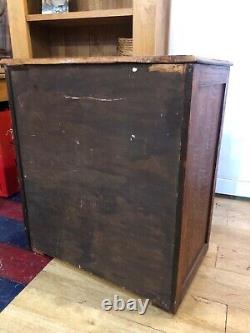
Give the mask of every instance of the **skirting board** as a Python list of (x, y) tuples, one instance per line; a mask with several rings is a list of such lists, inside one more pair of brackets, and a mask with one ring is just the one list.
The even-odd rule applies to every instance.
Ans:
[(238, 181), (230, 179), (226, 179), (218, 178), (217, 181), (216, 189), (216, 193), (220, 194), (233, 195), (233, 196), (246, 197), (250, 198), (250, 182), (246, 181)]

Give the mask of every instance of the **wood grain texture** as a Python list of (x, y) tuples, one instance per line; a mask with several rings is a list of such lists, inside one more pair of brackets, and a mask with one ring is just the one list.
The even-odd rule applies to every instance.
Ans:
[(221, 302), (230, 306), (238, 307), (238, 308), (249, 311), (250, 307), (249, 296), (250, 282), (249, 277), (241, 274), (219, 269), (213, 268), (201, 267), (192, 284), (190, 290), (191, 293), (199, 295), (204, 298), (213, 300), (217, 302)]
[(171, 8), (171, 0), (164, 0), (162, 1), (157, 1), (155, 31), (155, 50), (154, 55), (168, 55), (169, 53), (169, 46), (170, 30)]
[[(103, 298), (112, 298), (115, 293), (126, 299), (133, 297), (138, 297), (73, 267), (56, 260), (52, 261), (45, 269), (0, 315), (0, 332), (34, 332), (38, 333), (45, 332), (62, 333), (82, 332), (99, 333), (107, 331), (112, 333), (123, 332), (147, 332), (176, 333), (218, 333), (245, 333), (249, 331), (250, 319), (250, 308), (242, 309), (242, 305), (247, 305), (247, 299), (249, 292), (249, 287), (245, 282), (250, 280), (249, 276), (243, 275), (243, 280), (234, 278), (235, 274), (241, 276), (242, 271), (235, 272), (229, 283), (228, 272), (236, 269), (235, 262), (227, 262), (227, 267), (215, 267), (216, 252), (225, 242), (227, 249), (231, 249), (231, 239), (228, 230), (232, 228), (226, 223), (219, 222), (225, 233), (219, 233), (216, 238), (217, 243), (210, 243), (210, 248), (201, 267), (178, 312), (175, 316), (169, 315), (157, 308), (150, 306), (145, 316), (140, 316), (135, 313), (121, 312), (104, 313), (100, 308), (100, 304)], [(214, 212), (217, 216), (217, 221), (213, 220), (212, 235), (217, 233), (218, 218), (227, 220), (227, 216), (231, 214), (250, 218), (250, 202), (220, 198), (216, 198)], [(244, 249), (241, 243), (242, 236), (240, 232), (240, 226), (233, 225), (234, 237), (240, 249), (238, 259), (240, 262), (249, 252), (248, 248)], [(250, 222), (248, 228), (244, 225), (244, 235), (250, 239)]]
[[(20, 155), (27, 211), (27, 222), (33, 249), (67, 261), (152, 300), (153, 303), (169, 311), (176, 311), (192, 278), (207, 250), (214, 176), (225, 89), (228, 77), (229, 67), (194, 64), (155, 64), (125, 63), (111, 64), (79, 64), (8, 67)], [(205, 129), (209, 139), (201, 140)]]
[(52, 21), (76, 20), (93, 19), (111, 18), (118, 17), (125, 17), (132, 16), (133, 12), (132, 8), (120, 8), (118, 9), (107, 9), (103, 10), (83, 11), (73, 12), (57, 14), (35, 14), (27, 15), (27, 22)]
[(196, 63), (201, 64), (221, 66), (225, 66), (229, 67), (233, 64), (229, 61), (213, 59), (198, 57), (191, 55), (187, 55), (183, 56), (179, 55), (173, 56), (164, 56), (160, 57), (154, 56), (147, 56), (127, 57), (129, 56), (119, 57), (111, 56), (101, 57), (95, 56), (97, 57), (63, 57), (51, 59), (46, 58), (28, 59), (1, 59), (0, 64), (10, 66), (17, 65), (15, 66), (24, 65), (32, 65), (63, 64), (101, 64), (124, 63), (128, 63), (161, 64), (177, 64)]
[[(9, 0), (9, 11), (11, 30), (11, 35), (14, 45), (14, 57), (27, 58), (33, 57), (34, 48), (33, 44), (37, 44), (35, 50), (39, 50), (43, 52), (34, 54), (35, 58), (44, 56), (43, 48), (45, 44), (44, 40), (47, 34), (45, 26), (49, 25), (54, 27), (59, 25), (72, 36), (72, 41), (60, 45), (66, 48), (72, 47), (72, 54), (76, 57), (79, 53), (82, 57), (88, 54), (80, 53), (78, 47), (81, 43), (86, 44), (85, 35), (74, 44), (74, 36), (77, 31), (78, 26), (92, 25), (93, 29), (95, 25), (114, 23), (123, 25), (126, 19), (128, 26), (127, 31), (134, 31), (128, 36), (121, 35), (112, 40), (113, 47), (117, 47), (119, 37), (134, 38), (134, 55), (164, 55), (168, 53), (169, 26), (170, 24), (170, 6), (171, 0), (139, 0), (135, 1), (129, 0), (71, 0), (69, 13), (45, 15), (41, 14), (41, 2), (38, 0), (25, 0), (19, 1), (19, 7), (15, 9), (13, 0)], [(44, 26), (44, 33), (36, 34), (36, 29), (31, 27), (35, 24)], [(52, 45), (48, 45), (46, 51), (47, 57), (52, 57), (56, 56), (49, 48), (55, 46), (52, 40)], [(98, 36), (101, 49), (106, 47), (105, 40)], [(15, 26), (16, 12), (20, 13)], [(66, 29), (69, 27), (74, 27), (74, 31)], [(106, 55), (106, 53), (100, 52), (100, 56)], [(24, 39), (26, 41), (22, 44), (19, 42)], [(53, 29), (48, 33), (53, 35)], [(115, 55), (111, 51), (110, 56)]]
[(185, 166), (183, 197), (182, 219), (179, 269), (178, 271), (177, 294), (183, 293), (189, 283), (190, 277), (190, 272), (203, 255), (206, 250), (210, 235), (211, 213), (217, 162), (222, 125), (225, 98), (229, 71), (224, 67), (219, 68), (211, 66), (197, 65), (194, 70), (192, 85), (192, 96), (189, 102), (190, 114), (188, 120), (189, 121), (187, 143), (187, 149), (183, 154), (187, 155), (183, 158)]
[(227, 328), (226, 332), (229, 333), (242, 333), (249, 332), (250, 330), (250, 311), (246, 311), (238, 308), (232, 307), (230, 306), (228, 310), (227, 321)]
[(87, 11), (96, 10), (107, 9), (128, 8), (132, 8), (133, 6), (133, 0), (71, 0), (70, 9), (72, 11)]
[[(250, 276), (250, 255), (248, 251), (239, 247), (228, 248), (221, 246), (218, 251), (218, 254), (216, 263), (216, 267), (224, 270), (228, 270), (245, 275)], [(248, 227), (250, 223), (250, 222), (248, 222)]]
[[(132, 8), (133, 4), (133, 0), (70, 0), (69, 6), (70, 12), (101, 10), (105, 9), (107, 10), (111, 9), (128, 8)], [(41, 14), (42, 10), (41, 4), (41, 0), (27, 0), (28, 8), (28, 14)]]
[(42, 12), (42, 1), (38, 0), (26, 0), (27, 2), (27, 13), (25, 14), (37, 14)]
[(117, 46), (119, 37), (127, 37), (131, 36), (131, 32), (129, 20), (125, 20), (124, 23), (116, 24), (104, 24), (81, 26), (42, 26), (35, 24), (30, 26), (33, 37), (33, 53), (34, 57), (45, 56), (55, 58), (62, 58), (76, 56), (94, 57), (101, 56), (117, 56)]
[(63, 14), (47, 15), (41, 14), (41, 1), (33, 0), (23, 0), (18, 2), (18, 8), (15, 4), (15, 1), (9, 0), (8, 3), (11, 36), (13, 47), (13, 57), (16, 58), (58, 57), (73, 56), (117, 56), (118, 37), (132, 37), (132, 17), (133, 13), (131, 1), (72, 1), (71, 3), (73, 12)]
[(8, 96), (7, 85), (5, 79), (0, 79), (0, 102), (3, 102), (8, 101)]
[(242, 248), (250, 250), (249, 236), (245, 229), (238, 228), (237, 237), (235, 237), (235, 227), (229, 225), (228, 224), (226, 229), (224, 228), (224, 224), (220, 223), (221, 224), (215, 224), (211, 234), (211, 238), (212, 242), (216, 244), (220, 242), (221, 246), (227, 247), (228, 242), (230, 241), (231, 243), (231, 247), (233, 248), (237, 248), (242, 247)]
[[(133, 65), (122, 64), (117, 66), (107, 65), (100, 70), (94, 66), (68, 65), (65, 80), (65, 68), (55, 66), (45, 67), (42, 76), (38, 66), (11, 72), (11, 81), (14, 88), (13, 93), (20, 146), (31, 239), (33, 249), (66, 260), (150, 298), (163, 307), (169, 309), (170, 303), (171, 286), (173, 278), (173, 255), (176, 218), (176, 197), (178, 181), (185, 77), (178, 68), (186, 65), (178, 65), (164, 77), (161, 72), (149, 72), (149, 65), (137, 65), (137, 72), (133, 73)], [(154, 282), (156, 273), (159, 282)], [(36, 99), (29, 100), (35, 93)], [(27, 85), (17, 83), (26, 81)], [(141, 91), (139, 97), (135, 91)], [(46, 234), (51, 237), (39, 237)], [(55, 80), (61, 85), (54, 85)]]
[(133, 10), (133, 37), (134, 41), (133, 45), (134, 49), (134, 56), (143, 55), (153, 56), (151, 55), (159, 56), (168, 54), (169, 20), (170, 22), (170, 0), (138, 0), (134, 1)]
[(122, 332), (179, 333), (224, 333), (227, 307), (223, 304), (213, 302), (191, 294), (187, 295), (176, 316), (172, 316), (157, 308), (150, 306), (146, 314), (141, 316), (134, 312), (125, 311), (120, 313), (113, 311), (106, 313), (99, 308), (103, 299), (111, 297), (116, 294), (126, 300), (138, 297), (103, 281), (65, 264), (55, 259), (33, 280), (25, 291), (14, 300), (0, 316), (0, 327), (4, 332), (12, 329), (15, 333), (28, 332), (46, 332), (67, 333), (78, 332), (101, 333), (105, 332), (112, 333)]
[(15, 0), (7, 0), (8, 11), (8, 15), (10, 31), (12, 48), (13, 58), (32, 58), (32, 50), (30, 33), (29, 26), (26, 21), (27, 7), (27, 0), (21, 0), (17, 1)]

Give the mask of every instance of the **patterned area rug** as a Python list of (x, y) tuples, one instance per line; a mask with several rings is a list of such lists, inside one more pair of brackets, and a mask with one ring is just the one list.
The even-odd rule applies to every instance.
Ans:
[(30, 249), (27, 235), (26, 234), (22, 211), (22, 207), (19, 194), (9, 199), (4, 199), (0, 198), (0, 311), (2, 311), (25, 287), (48, 263), (51, 259), (49, 257), (43, 256), (33, 253)]

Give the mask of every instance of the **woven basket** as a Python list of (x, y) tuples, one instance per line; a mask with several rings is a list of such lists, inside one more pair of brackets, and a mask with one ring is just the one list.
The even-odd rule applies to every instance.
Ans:
[(132, 56), (133, 54), (133, 38), (119, 38), (118, 41), (118, 55), (121, 56)]

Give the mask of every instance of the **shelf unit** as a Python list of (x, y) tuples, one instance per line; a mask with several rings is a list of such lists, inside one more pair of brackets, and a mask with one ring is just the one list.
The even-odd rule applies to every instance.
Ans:
[(6, 86), (5, 75), (5, 71), (3, 66), (1, 64), (0, 69), (0, 103), (3, 102), (4, 102), (8, 101), (7, 84)]
[(118, 19), (122, 18), (126, 18), (128, 17), (132, 18), (133, 14), (133, 12), (132, 8), (117, 8), (117, 9), (95, 10), (84, 11), (64, 13), (58, 14), (28, 14), (26, 17), (27, 22), (46, 22), (53, 21), (62, 22), (70, 20), (81, 20), (81, 24), (88, 20), (97, 19), (104, 19), (102, 20), (109, 19), (118, 18)]
[(41, 58), (91, 56), (116, 56), (117, 52), (118, 38), (133, 38), (133, 55), (137, 56), (156, 55), (164, 55), (168, 53), (168, 45), (170, 6), (170, 0), (70, 0), (70, 12), (61, 14), (41, 14), (41, 0), (7, 0), (12, 45), (14, 58)]

